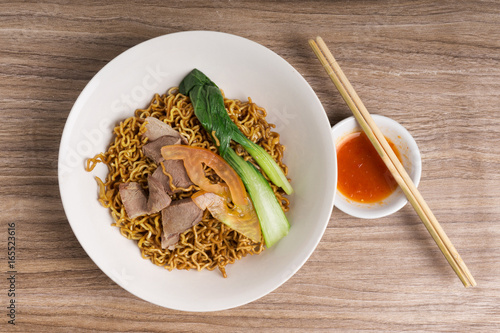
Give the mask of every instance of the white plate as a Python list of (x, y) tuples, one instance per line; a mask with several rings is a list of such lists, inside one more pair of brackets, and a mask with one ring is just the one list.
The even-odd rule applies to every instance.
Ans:
[[(131, 293), (145, 300), (164, 307), (188, 311), (212, 311), (232, 308), (255, 300), (274, 290), (291, 277), (307, 260), (319, 242), (328, 223), (333, 205), (336, 185), (336, 157), (328, 119), (316, 95), (299, 73), (283, 59), (265, 47), (241, 37), (217, 32), (198, 31), (177, 33), (158, 37), (135, 46), (117, 57), (104, 67), (87, 85), (73, 106), (64, 129), (59, 154), (59, 185), (64, 208), (74, 233), (89, 256), (112, 280)], [(93, 176), (106, 177), (106, 167), (102, 165), (90, 173), (84, 171), (85, 160), (106, 149), (112, 137), (112, 127), (121, 120), (132, 115), (135, 109), (145, 107), (156, 92), (162, 93), (172, 86), (177, 86), (185, 75), (196, 66), (222, 88), (227, 96), (244, 100), (249, 96), (269, 112), (268, 120), (276, 125), (282, 141), (287, 147), (285, 158), (295, 191), (291, 198), (291, 208), (287, 215), (292, 226), (289, 235), (273, 247), (256, 256), (249, 256), (227, 267), (228, 278), (224, 279), (218, 271), (169, 271), (141, 258), (140, 252), (134, 241), (128, 240), (120, 234), (118, 228), (111, 226), (112, 220), (108, 209), (101, 207), (97, 200), (97, 186)]]

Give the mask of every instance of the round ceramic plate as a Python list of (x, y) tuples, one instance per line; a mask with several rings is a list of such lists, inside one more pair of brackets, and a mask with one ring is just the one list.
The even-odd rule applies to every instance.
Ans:
[[(123, 288), (142, 299), (164, 307), (187, 311), (213, 311), (231, 308), (256, 300), (277, 288), (294, 274), (307, 260), (319, 242), (328, 223), (333, 205), (336, 185), (336, 157), (328, 119), (316, 95), (300, 74), (283, 59), (265, 47), (241, 37), (217, 32), (198, 31), (177, 33), (163, 36), (141, 43), (118, 56), (97, 73), (84, 89), (71, 110), (61, 140), (58, 165), (59, 184), (63, 205), (70, 224), (81, 245), (102, 271)], [(257, 104), (267, 109), (269, 122), (276, 124), (276, 129), (281, 135), (281, 141), (286, 147), (285, 159), (295, 192), (290, 196), (291, 208), (287, 215), (291, 225), (290, 233), (277, 244), (259, 255), (246, 257), (227, 267), (228, 278), (223, 278), (219, 271), (169, 271), (142, 258), (135, 242), (122, 236), (116, 227), (111, 226), (112, 220), (108, 209), (101, 207), (97, 200), (97, 187), (94, 177), (105, 178), (107, 170), (103, 164), (91, 172), (85, 172), (84, 166), (86, 159), (106, 150), (112, 138), (112, 128), (123, 119), (132, 116), (135, 109), (147, 106), (154, 93), (163, 93), (171, 87), (177, 86), (185, 75), (194, 68), (200, 69), (224, 91), (227, 97), (245, 100), (249, 97)]]

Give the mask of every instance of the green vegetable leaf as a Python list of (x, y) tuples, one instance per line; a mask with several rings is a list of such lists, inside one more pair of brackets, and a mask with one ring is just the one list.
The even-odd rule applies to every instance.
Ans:
[(185, 95), (189, 95), (194, 107), (195, 114), (209, 134), (216, 137), (219, 143), (219, 151), (223, 158), (229, 146), (231, 140), (233, 140), (241, 145), (254, 159), (273, 183), (281, 188), (288, 194), (292, 193), (293, 189), (283, 171), (272, 157), (264, 149), (247, 138), (234, 123), (229, 116), (224, 106), (223, 96), (215, 83), (214, 83), (199, 70), (193, 69), (183, 80), (179, 87), (179, 92)]
[(223, 97), (218, 86), (197, 69), (193, 69), (183, 80), (179, 87), (179, 92), (189, 96), (193, 105), (195, 114), (205, 129), (213, 138), (217, 144), (220, 155), (227, 161), (239, 175), (245, 186), (254, 205), (260, 223), (263, 236), (267, 247), (270, 247), (287, 234), (290, 227), (289, 223), (269, 183), (259, 171), (251, 164), (236, 154), (230, 146), (231, 139), (240, 144), (254, 159), (274, 184), (283, 188), (287, 194), (292, 194), (293, 190), (282, 170), (270, 155), (264, 149), (247, 138), (230, 118), (225, 108)]
[(268, 182), (263, 176), (251, 163), (247, 162), (241, 157), (237, 155), (232, 148), (228, 148), (225, 159), (228, 163), (240, 176), (245, 186), (252, 201), (260, 223), (262, 233), (267, 247), (271, 247), (283, 237), (287, 235), (290, 227), (289, 223), (271, 187)]

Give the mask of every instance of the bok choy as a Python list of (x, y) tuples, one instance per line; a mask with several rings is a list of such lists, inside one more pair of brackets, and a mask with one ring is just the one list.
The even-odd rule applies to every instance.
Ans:
[(252, 201), (259, 220), (263, 236), (267, 247), (270, 247), (287, 234), (290, 226), (288, 221), (270, 185), (263, 175), (251, 164), (238, 155), (230, 146), (231, 139), (240, 144), (253, 158), (273, 183), (280, 187), (288, 194), (294, 191), (280, 167), (264, 149), (247, 138), (230, 118), (225, 108), (223, 97), (219, 88), (205, 75), (201, 71), (194, 69), (184, 78), (179, 87), (179, 92), (189, 97), (193, 105), (195, 114), (204, 128), (216, 142), (220, 156), (226, 160), (242, 179)]
[(219, 143), (219, 151), (222, 157), (228, 148), (231, 140), (233, 140), (241, 145), (253, 158), (273, 183), (283, 189), (287, 194), (291, 194), (293, 190), (282, 170), (270, 155), (260, 146), (254, 143), (243, 134), (230, 118), (225, 108), (223, 97), (218, 87), (205, 75), (200, 70), (194, 69), (184, 78), (179, 87), (180, 93), (190, 97), (194, 107), (195, 114), (209, 134), (215, 135)]

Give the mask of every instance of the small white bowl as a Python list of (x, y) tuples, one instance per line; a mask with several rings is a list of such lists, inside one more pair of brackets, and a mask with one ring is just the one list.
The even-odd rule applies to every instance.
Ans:
[[(371, 115), (383, 134), (395, 144), (401, 155), (403, 166), (417, 187), (420, 180), (422, 167), (421, 162), (421, 156), (417, 144), (409, 132), (401, 125), (392, 119), (378, 115)], [(383, 217), (394, 213), (401, 209), (407, 202), (407, 200), (402, 190), (398, 187), (390, 196), (379, 202), (373, 203), (360, 203), (349, 199), (337, 190), (334, 203), (335, 207), (352, 216), (361, 218), (370, 219)], [(332, 133), (334, 142), (336, 147), (351, 133), (362, 130), (353, 116), (341, 121), (332, 127)]]

